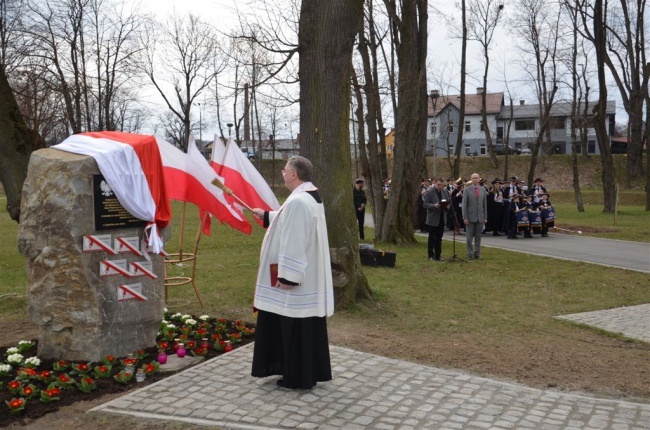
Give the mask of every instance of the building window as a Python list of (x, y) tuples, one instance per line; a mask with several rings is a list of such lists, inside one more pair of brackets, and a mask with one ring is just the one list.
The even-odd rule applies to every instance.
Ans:
[(484, 129), (484, 123), (481, 119), (480, 124), (480, 131), (482, 132), (486, 131)]
[(487, 153), (485, 144), (481, 144), (480, 149), (480, 154), (482, 155), (486, 155), (486, 153)]
[(587, 153), (590, 154), (595, 154), (596, 150), (596, 145), (595, 141), (591, 140), (589, 140), (587, 146)]
[(454, 133), (454, 125), (453, 121), (449, 121), (448, 126), (448, 132), (450, 133)]
[(535, 130), (535, 121), (534, 119), (530, 119), (528, 120), (516, 120), (515, 123), (515, 130), (519, 131), (528, 130)]
[(435, 136), (437, 132), (437, 126), (436, 122), (432, 122), (431, 125), (431, 134)]
[(466, 132), (470, 132), (471, 130), (471, 123), (470, 121), (466, 121), (465, 124), (465, 130)]
[(565, 118), (563, 117), (552, 117), (550, 121), (552, 130), (553, 129), (565, 129)]

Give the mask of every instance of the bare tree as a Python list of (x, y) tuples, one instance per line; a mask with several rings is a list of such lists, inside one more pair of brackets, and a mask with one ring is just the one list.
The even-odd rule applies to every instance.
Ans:
[(23, 119), (10, 87), (2, 64), (0, 64), (0, 177), (7, 199), (6, 208), (11, 218), (18, 222), (20, 217), (20, 204), (22, 187), (27, 174), (27, 168), (31, 152), (43, 146), (42, 141), (39, 136), (27, 127)]
[(483, 56), (482, 60), (484, 67), (482, 83), (483, 91), (481, 97), (481, 105), (482, 123), (484, 131), (491, 164), (494, 168), (498, 168), (498, 160), (495, 153), (490, 129), (487, 117), (486, 103), (488, 74), (490, 63), (490, 45), (499, 21), (503, 7), (502, 0), (470, 0), (468, 11), (469, 12), (468, 27), (468, 39), (476, 41), (481, 45)]
[(612, 75), (623, 101), (623, 106), (629, 118), (627, 172), (630, 178), (643, 176), (644, 170), (642, 157), (644, 136), (644, 107), (645, 95), (648, 90), (648, 83), (644, 78), (644, 68), (648, 61), (646, 44), (647, 22), (646, 0), (618, 0), (602, 2), (603, 11), (596, 11), (596, 4), (585, 0), (575, 1), (574, 7), (579, 10), (582, 23), (582, 35), (596, 45), (596, 35), (592, 25), (598, 15), (602, 17), (604, 29), (601, 42), (606, 43), (605, 50), (600, 53), (603, 63)]
[[(151, 27), (147, 32), (147, 58), (143, 65), (144, 71), (164, 101), (167, 107), (183, 124), (183, 141), (182, 148), (186, 151), (191, 131), (191, 111), (194, 104), (203, 93), (211, 84), (215, 76), (215, 70), (211, 67), (213, 58), (217, 53), (218, 38), (214, 28), (205, 23), (195, 15), (190, 14), (183, 16), (172, 14), (163, 25), (155, 28)], [(172, 94), (167, 94), (170, 85)]]
[[(594, 108), (594, 122), (597, 139), (601, 153), (602, 179), (603, 186), (604, 206), (603, 211), (610, 213), (615, 211), (616, 205), (616, 182), (610, 179), (616, 177), (606, 125), (607, 84), (603, 67), (598, 67), (599, 98), (597, 104)], [(604, 14), (605, 10), (603, 4), (603, 0), (595, 0), (593, 22), (593, 42), (595, 47), (597, 63), (604, 64), (606, 53), (607, 42), (606, 23)]]
[[(560, 25), (560, 7), (555, 7), (545, 0), (519, 0), (517, 4), (514, 21), (517, 31), (522, 37), (524, 45), (521, 49), (531, 57), (534, 66), (526, 69), (535, 85), (539, 106), (539, 126), (535, 144), (532, 153), (528, 176), (528, 187), (532, 186), (539, 158), (544, 156), (542, 149), (545, 135), (550, 142), (551, 120), (551, 110), (555, 102), (555, 98), (559, 88), (559, 69), (561, 61), (562, 36), (559, 31)], [(548, 152), (552, 148), (549, 143)]]
[(329, 240), (335, 289), (335, 299), (338, 307), (346, 307), (360, 299), (370, 297), (371, 293), (366, 279), (360, 267), (356, 223), (351, 205), (352, 200), (349, 123), (351, 61), (353, 44), (360, 22), (363, 18), (363, 0), (303, 0), (300, 14), (299, 43), (300, 108), (301, 154), (309, 158), (314, 164), (315, 181), (320, 187), (327, 211)]
[(426, 169), (424, 153), (426, 141), (427, 100), (426, 77), (427, 25), (428, 16), (426, 0), (417, 0), (401, 3), (394, 0), (384, 0), (391, 23), (399, 70), (398, 81), (398, 108), (397, 112), (394, 154), (394, 162), (390, 194), (383, 223), (375, 228), (376, 238), (381, 241), (397, 243), (414, 243), (412, 214), (417, 200), (422, 170)]

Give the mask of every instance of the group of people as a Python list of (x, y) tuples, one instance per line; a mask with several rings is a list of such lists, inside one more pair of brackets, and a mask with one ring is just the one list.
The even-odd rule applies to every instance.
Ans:
[(508, 183), (496, 177), (489, 185), (475, 172), (467, 183), (463, 178), (448, 178), (446, 182), (441, 178), (422, 180), (420, 197), (418, 201), (419, 227), (422, 232), (428, 232), (428, 258), (433, 261), (442, 261), (441, 246), (443, 233), (446, 228), (458, 234), (462, 228), (466, 233), (467, 260), (480, 259), (480, 238), (482, 233), (491, 233), (495, 236), (507, 234), (508, 239), (518, 239), (518, 235), (522, 233), (524, 238), (532, 238), (534, 233), (548, 238), (548, 228), (553, 225), (555, 214), (542, 178), (535, 178), (533, 187), (529, 190), (523, 181), (512, 175)]

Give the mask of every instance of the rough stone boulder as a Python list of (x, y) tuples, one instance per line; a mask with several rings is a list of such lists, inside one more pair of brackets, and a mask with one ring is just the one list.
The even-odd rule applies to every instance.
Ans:
[[(126, 259), (128, 263), (142, 261), (146, 258), (129, 253), (113, 256), (106, 252), (83, 252), (83, 239), (85, 235), (111, 234), (111, 244), (115, 237), (142, 237), (143, 228), (125, 228), (95, 231), (93, 189), (93, 175), (101, 173), (93, 157), (73, 154), (53, 149), (42, 149), (32, 154), (22, 194), (21, 215), (18, 242), (20, 252), (26, 257), (27, 275), (27, 304), (29, 317), (39, 326), (38, 355), (44, 358), (96, 361), (107, 355), (123, 356), (136, 350), (154, 345), (163, 315), (164, 303), (164, 262), (161, 256), (151, 254), (152, 270), (159, 278), (154, 279), (144, 276), (130, 278), (120, 275), (101, 278), (99, 269), (101, 260)], [(141, 293), (147, 300), (117, 300), (119, 285), (141, 283)]]

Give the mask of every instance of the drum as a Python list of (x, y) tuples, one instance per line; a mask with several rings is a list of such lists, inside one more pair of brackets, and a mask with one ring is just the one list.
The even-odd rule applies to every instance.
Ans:
[(551, 205), (550, 207), (542, 209), (541, 212), (542, 222), (544, 227), (546, 228), (550, 227), (554, 227), (555, 220), (556, 218), (556, 214), (554, 209)]
[(517, 222), (517, 231), (519, 232), (524, 231), (528, 231), (530, 226), (528, 210), (521, 210), (520, 211), (516, 211), (515, 214)]
[(541, 234), (542, 232), (542, 221), (541, 212), (539, 211), (533, 211), (529, 210), (529, 215), (530, 227), (533, 233), (537, 234)]

